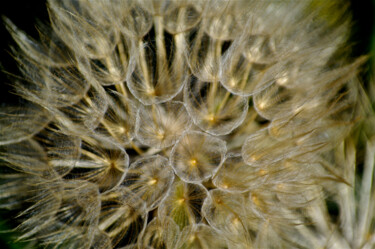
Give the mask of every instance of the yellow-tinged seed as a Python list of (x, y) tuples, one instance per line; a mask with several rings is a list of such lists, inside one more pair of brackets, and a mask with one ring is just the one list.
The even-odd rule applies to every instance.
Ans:
[(207, 120), (212, 123), (216, 122), (216, 119), (214, 114), (209, 114), (206, 116), (206, 120)]
[(277, 128), (279, 127), (273, 126), (270, 128), (270, 131), (271, 135), (276, 136), (280, 135), (280, 130)]
[(150, 185), (153, 185), (157, 183), (157, 179), (153, 178), (152, 179), (148, 181), (149, 186)]
[(231, 87), (235, 87), (236, 85), (236, 81), (232, 78), (231, 80), (230, 78), (229, 84)]
[(178, 205), (182, 205), (186, 200), (186, 198), (181, 198), (177, 200)]
[(279, 184), (277, 184), (277, 189), (279, 190), (283, 190), (285, 187), (285, 185), (281, 183)]
[(256, 155), (252, 155), (250, 158), (250, 162), (254, 162), (258, 160), (259, 158), (260, 157)]
[(165, 137), (165, 133), (163, 132), (159, 132), (161, 131), (157, 132), (157, 138), (161, 140), (163, 140)]
[(240, 221), (238, 217), (236, 217), (232, 220), (232, 224), (236, 227), (238, 227), (240, 225)]
[(260, 206), (260, 202), (258, 197), (254, 195), (251, 197), (251, 198), (254, 204), (259, 207)]
[(258, 108), (261, 109), (263, 109), (267, 107), (267, 102), (265, 101), (261, 101), (259, 104)]
[(189, 163), (190, 163), (191, 166), (196, 167), (198, 163), (196, 159), (191, 159)]
[(227, 189), (230, 187), (226, 184), (222, 184), (222, 188)]
[(288, 77), (286, 73), (284, 73), (280, 78), (276, 79), (276, 83), (281, 86), (287, 85), (286, 84), (288, 81)]
[(267, 170), (262, 169), (260, 170), (259, 170), (258, 174), (261, 176), (263, 176), (267, 174)]
[(192, 242), (197, 238), (195, 237), (197, 236), (193, 235), (191, 237), (190, 235), (189, 241)]
[(124, 127), (120, 127), (119, 129), (119, 133), (122, 134), (126, 133), (126, 129)]
[(156, 92), (154, 88), (147, 88), (146, 90), (146, 94), (149, 96), (155, 96), (156, 94)]

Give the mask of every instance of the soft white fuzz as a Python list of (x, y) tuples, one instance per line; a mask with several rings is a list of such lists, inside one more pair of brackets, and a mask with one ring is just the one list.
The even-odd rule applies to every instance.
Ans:
[[(14, 52), (23, 73), (23, 80), (15, 83), (16, 92), (30, 103), (26, 106), (1, 108), (0, 127), (0, 157), (2, 168), (0, 192), (1, 208), (21, 209), (19, 230), (23, 234), (20, 239), (37, 240), (48, 248), (128, 248), (189, 248), (210, 249), (289, 248), (375, 248), (374, 222), (375, 208), (373, 179), (374, 169), (375, 141), (369, 137), (362, 145), (365, 155), (357, 155), (356, 140), (353, 128), (364, 116), (363, 100), (357, 75), (364, 58), (348, 61), (347, 42), (350, 24), (345, 5), (330, 1), (188, 0), (49, 0), (48, 5), (52, 29), (42, 28), (41, 41), (33, 40), (6, 19), (6, 24), (18, 45)], [(365, 157), (364, 163), (355, 161), (357, 157)]]

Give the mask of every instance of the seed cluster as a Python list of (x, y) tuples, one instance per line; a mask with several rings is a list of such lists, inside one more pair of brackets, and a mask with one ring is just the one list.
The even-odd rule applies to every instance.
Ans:
[(82, 0), (52, 1), (48, 2), (52, 28), (42, 42), (35, 42), (7, 20), (7, 25), (19, 47), (17, 57), (25, 80), (16, 85), (17, 93), (30, 102), (27, 106), (3, 109), (0, 121), (0, 159), (8, 168), (2, 177), (5, 183), (1, 186), (3, 207), (12, 209), (24, 206), (25, 197), (30, 200), (19, 229), (23, 232), (21, 239), (38, 239), (50, 248), (216, 248), (322, 248), (328, 243), (319, 229), (308, 225), (316, 215), (305, 211), (324, 200), (324, 182), (345, 181), (336, 174), (338, 167), (332, 159), (333, 149), (340, 145), (357, 119), (357, 69), (362, 59), (350, 64), (336, 54), (346, 39), (349, 21), (339, 15), (328, 18), (323, 15), (325, 4), (314, 1), (246, 1), (210, 0), (156, 1), (140, 0), (94, 1)]

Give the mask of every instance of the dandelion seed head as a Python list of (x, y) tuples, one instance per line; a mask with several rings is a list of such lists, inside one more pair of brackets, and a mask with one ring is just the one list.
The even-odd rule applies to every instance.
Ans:
[[(351, 59), (343, 52), (349, 34), (350, 20), (346, 7), (321, 1), (169, 0), (127, 0), (105, 1), (70, 0), (64, 1), (48, 0), (51, 32), (42, 35), (41, 42), (35, 41), (5, 18), (5, 22), (19, 48), (14, 51), (25, 79), (15, 85), (15, 91), (29, 102), (23, 106), (0, 109), (0, 164), (5, 173), (0, 178), (0, 207), (21, 210), (21, 239), (37, 240), (48, 248), (152, 248), (156, 249), (199, 248), (324, 248), (334, 239), (338, 249), (370, 243), (374, 233), (367, 223), (354, 221), (353, 205), (346, 209), (348, 198), (354, 198), (346, 186), (338, 190), (333, 183), (353, 185), (355, 156), (350, 134), (363, 113), (358, 72), (365, 58)], [(341, 215), (347, 218), (340, 226), (351, 225), (345, 232), (337, 231), (326, 209), (327, 193), (332, 194), (344, 208)], [(374, 163), (368, 162), (365, 170), (372, 172)], [(355, 234), (354, 227), (367, 233)], [(363, 196), (360, 202), (366, 204), (370, 202)], [(375, 151), (369, 143), (369, 155)]]

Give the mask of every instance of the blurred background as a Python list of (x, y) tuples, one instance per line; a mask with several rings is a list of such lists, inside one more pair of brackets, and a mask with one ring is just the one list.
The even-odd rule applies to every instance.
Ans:
[[(365, 90), (370, 88), (369, 83), (372, 77), (374, 81), (375, 63), (374, 57), (375, 51), (375, 0), (351, 0), (351, 4), (350, 8), (352, 12), (354, 24), (352, 29), (351, 40), (353, 44), (352, 56), (357, 57), (360, 55), (370, 55), (370, 58), (361, 75), (363, 79)], [(9, 1), (1, 1), (0, 6), (0, 15), (9, 18), (18, 27), (34, 38), (38, 38), (38, 33), (35, 27), (35, 23), (39, 20), (43, 22), (48, 22), (48, 13), (46, 9), (46, 1), (40, 0), (13, 0)], [(22, 104), (23, 101), (9, 93), (12, 91), (11, 82), (15, 80), (6, 72), (17, 74), (17, 65), (11, 55), (10, 48), (14, 43), (4, 26), (2, 21), (0, 21), (0, 70), (2, 71), (0, 74), (0, 107), (6, 104)], [(12, 211), (10, 214), (0, 209), (0, 231), (5, 231), (0, 233), (0, 249), (16, 249), (31, 248), (32, 246), (25, 243), (15, 242), (16, 233), (12, 232), (5, 232), (12, 227)], [(332, 1), (341, 1), (339, 0), (329, 0)]]

